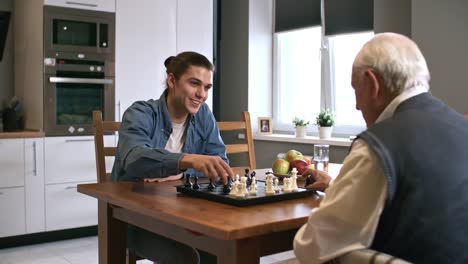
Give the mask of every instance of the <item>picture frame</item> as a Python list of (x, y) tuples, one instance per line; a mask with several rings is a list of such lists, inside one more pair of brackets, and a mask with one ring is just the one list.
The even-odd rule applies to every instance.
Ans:
[(258, 134), (264, 135), (268, 134), (272, 134), (273, 130), (273, 126), (272, 119), (271, 117), (258, 117)]

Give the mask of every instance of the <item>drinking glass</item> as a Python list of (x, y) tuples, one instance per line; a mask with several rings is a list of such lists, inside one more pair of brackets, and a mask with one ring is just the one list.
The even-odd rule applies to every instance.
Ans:
[(329, 145), (320, 145), (316, 144), (318, 145), (314, 145), (314, 159), (313, 157), (314, 163), (314, 167), (316, 170), (320, 170), (324, 171), (328, 173), (329, 153)]

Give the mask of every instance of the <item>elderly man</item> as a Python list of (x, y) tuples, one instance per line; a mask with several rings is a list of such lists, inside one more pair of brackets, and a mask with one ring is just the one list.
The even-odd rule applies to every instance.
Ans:
[[(428, 93), (430, 75), (424, 58), (416, 44), (405, 36), (392, 33), (378, 34), (361, 49), (354, 62), (352, 72), (352, 85), (355, 91), (357, 109), (361, 111), (368, 129), (357, 136), (337, 178), (326, 190), (326, 195), (320, 206), (311, 213), (307, 223), (297, 233), (294, 242), (294, 251), (301, 263), (320, 263), (356, 249), (371, 248), (416, 263), (468, 263), (468, 191), (468, 161), (468, 121), (461, 115)], [(328, 183), (329, 179), (324, 173), (308, 171), (317, 182)]]

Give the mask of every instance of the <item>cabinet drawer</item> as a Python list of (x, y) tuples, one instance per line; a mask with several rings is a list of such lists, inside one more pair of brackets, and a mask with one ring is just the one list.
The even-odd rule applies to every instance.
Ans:
[(0, 188), (5, 187), (17, 187), (24, 186), (24, 139), (0, 139)]
[[(80, 137), (47, 137), (45, 140), (45, 152), (44, 156), (45, 162), (45, 184), (51, 184), (71, 182), (92, 181), (97, 181), (94, 140), (92, 136), (82, 136)], [(106, 146), (110, 146), (115, 145), (115, 135), (105, 136), (105, 142)], [(106, 160), (106, 166), (110, 172), (113, 165), (113, 161), (112, 158)]]
[(4, 237), (25, 234), (26, 230), (25, 217), (25, 206), (24, 208), (25, 201), (24, 194), (25, 196), (24, 187), (19, 187), (15, 188), (0, 188), (0, 210), (1, 214), (0, 221), (0, 237)]
[(111, 12), (115, 12), (115, 0), (44, 0), (44, 5), (49, 5), (65, 7), (83, 9), (100, 11)]
[(88, 183), (91, 182), (76, 182), (78, 183), (60, 184), (46, 185), (45, 189), (46, 197), (46, 231), (58, 230), (72, 228), (97, 225), (97, 199), (91, 197), (77, 192), (77, 184)]

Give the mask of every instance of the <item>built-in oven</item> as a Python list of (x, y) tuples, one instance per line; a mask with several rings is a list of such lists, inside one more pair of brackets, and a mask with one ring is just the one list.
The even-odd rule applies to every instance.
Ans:
[(92, 111), (99, 110), (103, 112), (104, 120), (114, 120), (115, 94), (114, 84), (115, 80), (114, 67), (114, 61), (105, 59), (108, 58), (101, 54), (90, 54), (59, 52), (47, 53), (44, 62), (44, 90), (44, 129), (46, 136), (89, 135), (93, 135), (92, 124)]
[(115, 47), (114, 43), (115, 35), (115, 13), (80, 9), (68, 8), (44, 5), (44, 49), (49, 50), (75, 52), (102, 53), (114, 53)]

